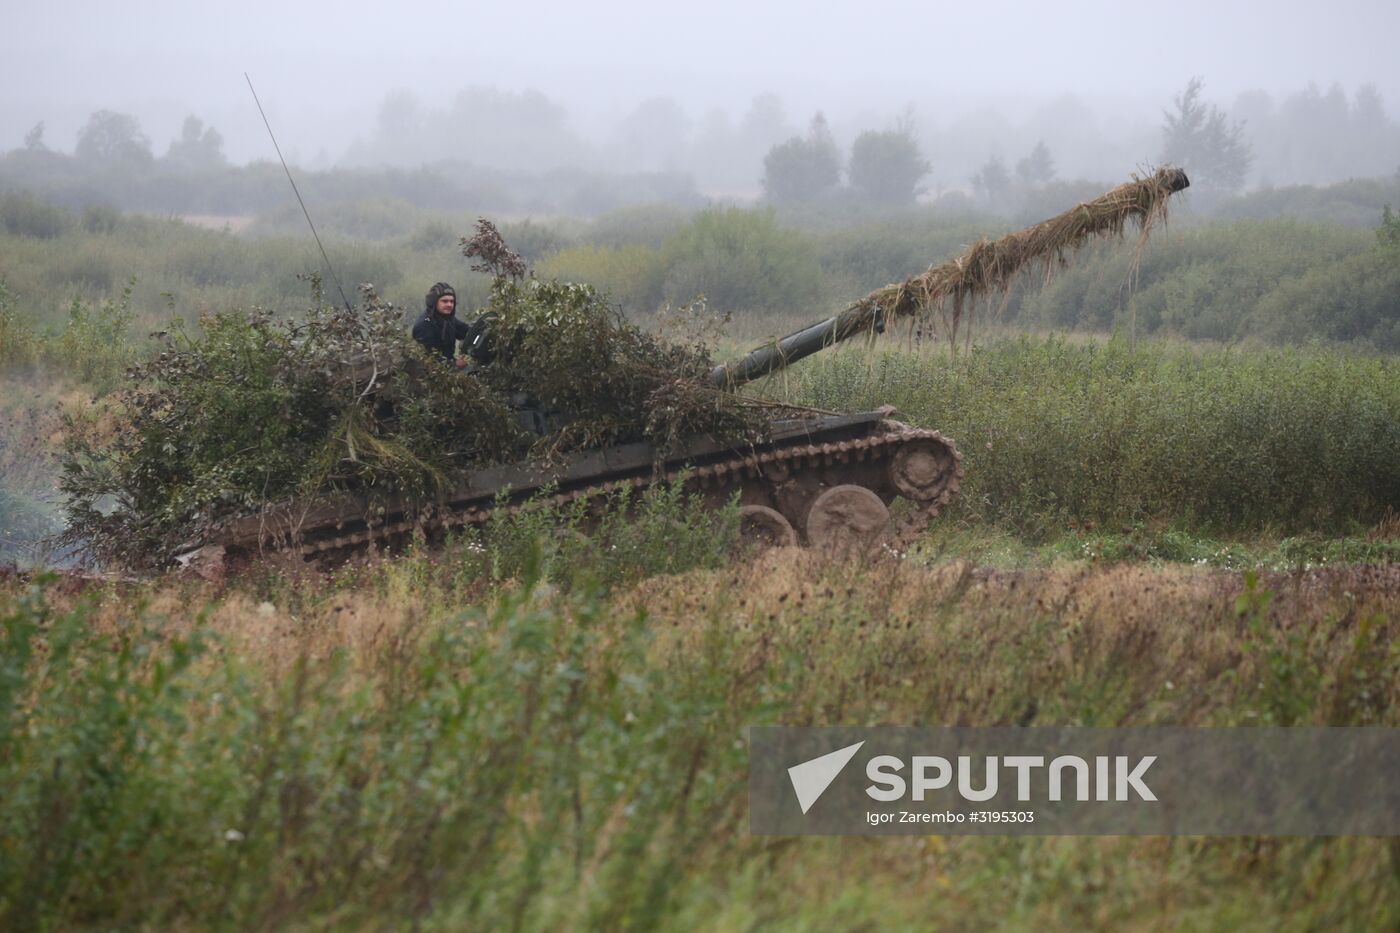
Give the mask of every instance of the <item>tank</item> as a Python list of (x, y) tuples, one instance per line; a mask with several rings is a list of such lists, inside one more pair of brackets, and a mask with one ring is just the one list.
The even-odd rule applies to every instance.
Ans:
[[(228, 524), (216, 539), (177, 558), (180, 564), (202, 574), (221, 573), (269, 553), (325, 568), (372, 550), (395, 550), (416, 537), (431, 543), (462, 529), (486, 524), (501, 508), (512, 514), (544, 494), (552, 506), (600, 505), (615, 494), (661, 482), (682, 482), (684, 489), (718, 506), (739, 497), (742, 538), (757, 545), (809, 545), (846, 552), (904, 548), (957, 492), (962, 463), (953, 442), (938, 432), (901, 424), (887, 408), (855, 414), (774, 422), (767, 443), (737, 451), (700, 436), (658, 464), (652, 445), (641, 442), (582, 452), (548, 468), (526, 462), (474, 470), (429, 507), (396, 499), (374, 500), (348, 493), (310, 505), (286, 502)], [(891, 510), (899, 499), (908, 504)]]
[[(432, 543), (464, 529), (484, 525), (502, 510), (511, 514), (544, 497), (550, 505), (599, 509), (618, 492), (642, 490), (657, 483), (682, 483), (685, 490), (717, 506), (738, 498), (741, 536), (750, 544), (811, 547), (849, 554), (899, 552), (910, 546), (957, 493), (963, 474), (962, 459), (952, 439), (935, 430), (907, 425), (887, 406), (873, 411), (772, 422), (765, 443), (735, 448), (705, 436), (694, 437), (663, 458), (649, 443), (639, 442), (579, 452), (547, 467), (530, 461), (472, 470), (429, 505), (393, 498), (373, 500), (351, 492), (312, 503), (284, 502), (227, 524), (211, 541), (195, 542), (176, 561), (200, 575), (215, 576), (267, 555), (326, 568), (375, 550), (396, 550), (415, 538)], [(1128, 220), (1136, 220), (1145, 234), (1165, 213), (1166, 197), (1190, 184), (1179, 169), (1162, 169), (1150, 178), (1132, 181), (1043, 223), (994, 241), (980, 240), (958, 258), (866, 296), (832, 316), (758, 348), (737, 361), (715, 367), (708, 377), (714, 387), (728, 392), (857, 335), (882, 332), (890, 322), (947, 301), (960, 311), (964, 300), (1008, 284), (1033, 261), (1062, 262), (1064, 254), (1093, 237), (1120, 234)]]
[[(638, 442), (579, 452), (547, 466), (531, 461), (473, 469), (429, 505), (401, 498), (345, 493), (311, 502), (286, 501), (225, 524), (212, 540), (191, 543), (176, 563), (204, 577), (215, 578), (264, 558), (327, 569), (371, 551), (395, 551), (415, 539), (433, 543), (472, 526), (483, 526), (504, 509), (508, 515), (542, 499), (552, 506), (599, 510), (619, 492), (638, 492), (655, 483), (675, 483), (717, 508), (738, 497), (741, 538), (753, 546), (810, 546), (847, 554), (898, 551), (908, 547), (957, 492), (962, 475), (961, 458), (951, 438), (898, 421), (893, 407), (873, 411), (773, 421), (762, 444), (735, 448), (703, 435), (692, 438), (663, 458), (650, 443)], [(840, 314), (755, 350), (734, 363), (715, 367), (708, 379), (728, 392), (860, 331), (841, 333)], [(418, 361), (383, 358), (369, 363), (382, 372), (399, 365), (416, 366)], [(539, 413), (526, 407), (519, 412), (523, 424), (538, 419)]]

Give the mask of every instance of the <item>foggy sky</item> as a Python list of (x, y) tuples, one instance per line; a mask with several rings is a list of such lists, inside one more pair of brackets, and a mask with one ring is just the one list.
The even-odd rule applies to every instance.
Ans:
[(1391, 0), (1336, 0), (1327, 4), (1183, 0), (1164, 4), (1002, 2), (910, 3), (864, 0), (828, 8), (809, 2), (712, 2), (681, 7), (635, 2), (488, 4), (423, 0), (355, 9), (355, 5), (255, 1), (215, 6), (186, 2), (45, 2), (6, 0), (0, 37), (0, 149), (14, 148), (37, 121), (46, 121), (48, 145), (69, 151), (86, 116), (100, 107), (136, 114), (160, 154), (191, 112), (219, 129), (233, 161), (270, 157), (269, 145), (243, 81), (250, 72), (284, 146), (302, 160), (335, 160), (372, 129), (377, 103), (393, 89), (410, 89), (425, 105), (441, 107), (467, 85), (538, 90), (564, 106), (582, 138), (600, 138), (643, 99), (671, 95), (697, 123), (715, 107), (737, 119), (756, 93), (775, 92), (796, 125), (820, 107), (839, 125), (881, 127), (908, 107), (922, 120), (948, 125), (992, 106), (1012, 120), (1025, 119), (1065, 95), (1075, 95), (1106, 117), (1150, 125), (1192, 75), (1204, 76), (1210, 96), (1226, 105), (1244, 90), (1295, 93), (1308, 83), (1378, 86), (1390, 115), (1400, 114), (1400, 5)]

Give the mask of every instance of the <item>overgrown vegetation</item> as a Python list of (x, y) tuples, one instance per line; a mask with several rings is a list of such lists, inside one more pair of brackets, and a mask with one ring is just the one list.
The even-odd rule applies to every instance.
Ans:
[[(878, 348), (832, 351), (773, 378), (756, 396), (835, 409), (897, 405), (903, 419), (949, 433), (967, 458), (962, 494), (906, 559), (844, 564), (794, 550), (736, 552), (737, 508), (711, 509), (673, 485), (610, 501), (601, 515), (535, 503), (425, 549), (308, 578), (262, 566), (219, 591), (169, 577), (132, 589), (0, 576), (0, 927), (285, 927), (568, 928), (1167, 927), (1394, 928), (1400, 921), (1399, 849), (1381, 839), (969, 838), (766, 840), (746, 835), (746, 727), (768, 724), (1399, 726), (1400, 378), (1395, 359), (1367, 354), (1394, 346), (1394, 215), (1384, 213), (1378, 235), (1279, 223), (1189, 229), (1146, 250), (1135, 306), (1125, 304), (1126, 255), (1110, 251), (1006, 308), (1007, 322), (1128, 333), (1109, 341), (987, 338), (955, 353), (892, 332)], [(96, 209), (81, 216), (1, 198), (0, 289), (0, 558), (27, 554), (55, 524), (56, 446), (67, 443), (71, 528), (131, 562), (151, 561), (211, 524), (272, 498), (350, 487), (429, 498), (464, 464), (642, 436), (662, 444), (698, 428), (747, 431), (750, 413), (685, 387), (710, 365), (700, 344), (668, 345), (624, 321), (599, 291), (549, 280), (566, 274), (602, 283), (638, 317), (695, 287), (760, 331), (810, 321), (987, 233), (919, 211), (798, 235), (769, 213), (634, 210), (589, 225), (523, 223), (506, 233), (547, 273), (540, 281), (478, 274), (458, 294), (498, 315), (498, 365), (475, 380), (416, 357), (398, 313), (375, 299), (360, 311), (231, 311), (285, 291), (304, 267), (288, 239), (255, 240)], [(330, 244), (340, 271), (415, 293), (456, 258), (448, 216), (381, 205), (340, 216), (361, 232), (398, 224), (380, 244)], [(522, 433), (503, 399), (521, 390), (573, 416), (576, 428), (540, 440)], [(1351, 348), (1182, 347), (1137, 336), (1183, 333), (1232, 341), (1335, 339)], [(126, 383), (119, 374), (152, 345), (157, 353)]]
[[(701, 292), (718, 312), (732, 312), (746, 331), (762, 335), (833, 312), (853, 299), (962, 252), (966, 243), (1004, 231), (1006, 221), (935, 206), (874, 215), (848, 212), (829, 222), (802, 215), (730, 208), (691, 212), (676, 208), (633, 209), (602, 216), (592, 223), (575, 220), (505, 224), (502, 231), (545, 277), (587, 282), (603, 291), (635, 320), (644, 321), (662, 304), (690, 302)], [(1044, 330), (1123, 331), (1226, 341), (1257, 339), (1278, 344), (1323, 339), (1391, 352), (1400, 346), (1394, 254), (1358, 228), (1278, 217), (1271, 208), (1263, 219), (1207, 224), (1182, 218), (1145, 248), (1135, 277), (1133, 249), (1119, 248), (1081, 257), (1047, 286), (1035, 275), (1020, 285), (1000, 316), (1004, 325)], [(300, 229), (276, 225), (277, 232), (255, 235), (202, 229), (178, 221), (97, 213), (83, 220), (28, 197), (0, 197), (0, 228), (24, 231), (0, 234), (0, 275), (8, 284), (14, 316), (40, 335), (60, 329), (75, 295), (90, 306), (117, 299), (133, 278), (134, 337), (165, 326), (172, 312), (192, 323), (205, 311), (257, 306), (288, 315), (300, 312), (305, 290), (297, 276), (320, 265), (315, 249)], [(454, 231), (470, 223), (467, 213), (424, 210), (396, 202), (361, 202), (326, 210), (317, 222), (328, 235), (330, 257), (343, 282), (369, 282), (396, 307), (415, 309), (425, 284), (440, 279), (456, 260)], [(1388, 199), (1400, 204), (1400, 188), (1338, 186), (1351, 222), (1388, 230), (1381, 210)], [(1052, 190), (1019, 224), (1036, 222), (1102, 190), (1084, 186)], [(490, 277), (466, 273), (453, 278), (464, 310), (490, 301)], [(35, 211), (57, 210), (53, 236), (38, 230), (26, 218)]]
[(806, 840), (801, 846), (746, 836), (746, 727), (775, 723), (955, 722), (966, 725), (1398, 725), (1395, 586), (1357, 571), (1296, 586), (1290, 577), (1148, 571), (1133, 566), (999, 576), (956, 564), (932, 572), (905, 562), (857, 568), (781, 551), (755, 562), (656, 578), (613, 590), (543, 586), (527, 553), (514, 584), (487, 595), (459, 583), (478, 554), (409, 556), (318, 587), (236, 590), (217, 598), (187, 586), (85, 599), (8, 583), (0, 592), (0, 782), (0, 924), (10, 929), (88, 925), (377, 925), (416, 921), (430, 927), (676, 927), (1009, 924), (1026, 927), (1168, 925), (1388, 928), (1398, 917), (1393, 857), (1381, 839), (954, 838)]
[[(62, 462), (69, 521), (64, 539), (127, 566), (161, 566), (184, 543), (201, 540), (221, 522), (291, 497), (309, 501), (335, 490), (358, 489), (376, 502), (389, 495), (428, 505), (452, 483), (481, 466), (629, 441), (648, 440), (662, 457), (685, 438), (703, 432), (734, 443), (762, 436), (765, 423), (759, 402), (714, 391), (706, 382), (712, 364), (704, 347), (671, 344), (626, 323), (592, 287), (526, 277), (525, 261), (508, 250), (493, 226), (483, 220), (477, 237), (463, 242), (466, 255), (483, 259), (478, 268), (496, 275), (489, 306), (491, 364), (470, 377), (427, 357), (371, 291), (359, 311), (317, 305), (303, 321), (276, 321), (266, 313), (221, 312), (204, 317), (198, 330), (176, 327), (154, 358), (132, 370), (130, 386), (114, 397), (101, 431), (73, 425)], [(541, 437), (531, 433), (515, 415), (521, 401), (541, 416)]]
[(1400, 502), (1400, 370), (1391, 358), (1365, 358), (1325, 349), (1230, 351), (1154, 344), (1132, 348), (1126, 340), (1080, 342), (1026, 337), (994, 341), (950, 358), (945, 352), (851, 351), (824, 354), (772, 379), (767, 393), (822, 408), (862, 409), (890, 403), (913, 424), (937, 428), (955, 439), (965, 458), (966, 475), (956, 508), (965, 520), (1001, 524), (1038, 539), (1087, 520), (1111, 528), (1142, 521), (1180, 521), (1194, 528), (1229, 533), (1339, 531), (1376, 521)]

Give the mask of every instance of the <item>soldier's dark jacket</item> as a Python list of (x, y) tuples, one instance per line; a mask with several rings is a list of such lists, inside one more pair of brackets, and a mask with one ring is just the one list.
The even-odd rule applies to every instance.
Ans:
[(471, 327), (456, 317), (455, 312), (450, 315), (441, 315), (433, 308), (429, 308), (413, 326), (412, 335), (415, 340), (431, 351), (442, 356), (447, 362), (453, 363), (455, 359), (455, 345), (457, 341), (467, 340)]

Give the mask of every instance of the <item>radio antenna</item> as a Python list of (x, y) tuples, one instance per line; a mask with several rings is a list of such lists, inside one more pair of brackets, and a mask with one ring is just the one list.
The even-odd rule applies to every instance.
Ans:
[(245, 72), (245, 78), (287, 177), (310, 228), (328, 272), (340, 295), (347, 311), (353, 312), (353, 308), (344, 291), (330, 261), (307, 208), (281, 151), (267, 117), (247, 72)]

